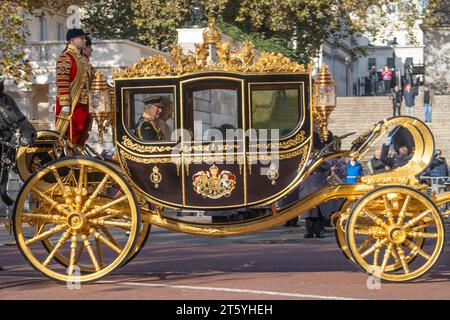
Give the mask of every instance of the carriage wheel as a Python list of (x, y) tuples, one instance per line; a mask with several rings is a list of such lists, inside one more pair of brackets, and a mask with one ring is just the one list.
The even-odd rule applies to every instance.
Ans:
[(346, 240), (352, 257), (363, 270), (382, 279), (392, 281), (403, 281), (412, 280), (426, 273), (437, 261), (442, 251), (445, 236), (443, 222), (438, 210), (432, 201), (426, 196), (412, 188), (401, 186), (387, 186), (375, 190), (371, 192), (357, 202), (350, 215), (346, 230)]
[(48, 163), (58, 158), (60, 158), (63, 153), (63, 146), (60, 142), (59, 133), (47, 130), (39, 130), (36, 139), (31, 146), (22, 146), (18, 148), (16, 161), (19, 177), (25, 182), (30, 176)]
[(335, 233), (335, 237), (339, 248), (346, 259), (353, 263), (355, 263), (348, 248), (348, 246), (345, 240), (345, 221), (348, 220), (348, 210), (351, 204), (355, 203), (355, 201), (346, 199), (343, 203), (340, 208), (339, 212), (333, 220), (333, 222)]
[(132, 251), (131, 250), (131, 254), (126, 260), (121, 267), (123, 267), (129, 263), (140, 253), (146, 242), (150, 234), (151, 228), (151, 224), (145, 221), (141, 221), (141, 229), (139, 233), (137, 241)]
[[(333, 220), (333, 224), (335, 228), (335, 235), (338, 246), (345, 258), (354, 264), (355, 262), (349, 249), (346, 239), (345, 234), (346, 226), (349, 216), (350, 211), (349, 209), (352, 204), (354, 205), (357, 202), (353, 200), (346, 200), (341, 206), (340, 210), (336, 217)], [(402, 268), (402, 264), (400, 260), (398, 260), (394, 263), (386, 266), (386, 271), (396, 271)], [(417, 252), (416, 252), (404, 257), (408, 263), (412, 263), (417, 256)], [(424, 242), (424, 238), (417, 238), (416, 242), (417, 248), (423, 249)]]
[[(78, 158), (66, 158), (51, 162), (31, 177), (22, 188), (16, 203), (13, 221), (13, 228), (17, 244), (22, 254), (33, 267), (48, 277), (61, 282), (85, 282), (99, 279), (122, 265), (131, 254), (137, 239), (140, 226), (139, 206), (133, 191), (123, 176), (109, 165), (94, 159)], [(47, 250), (43, 250), (42, 245), (43, 241)]]
[[(121, 268), (125, 267), (129, 263), (140, 253), (149, 237), (151, 230), (151, 224), (145, 221), (141, 221), (141, 229), (138, 235), (136, 243), (134, 247), (131, 251), (131, 254), (121, 266)], [(67, 258), (57, 253), (53, 258), (59, 263), (65, 267), (68, 267), (70, 262)], [(54, 244), (48, 239), (41, 241), (44, 247), (48, 253), (51, 253), (54, 248), (55, 244)], [(95, 268), (91, 265), (77, 264), (81, 272), (89, 273), (95, 271)]]

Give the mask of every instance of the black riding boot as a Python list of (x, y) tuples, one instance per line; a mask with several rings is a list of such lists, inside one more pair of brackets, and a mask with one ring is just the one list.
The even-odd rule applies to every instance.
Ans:
[(323, 224), (324, 220), (322, 219), (316, 219), (314, 222), (313, 228), (313, 232), (316, 238), (321, 238), (325, 237), (323, 235), (322, 229), (323, 231)]
[(305, 220), (306, 232), (304, 236), (304, 238), (313, 238), (314, 236), (314, 218), (306, 218)]

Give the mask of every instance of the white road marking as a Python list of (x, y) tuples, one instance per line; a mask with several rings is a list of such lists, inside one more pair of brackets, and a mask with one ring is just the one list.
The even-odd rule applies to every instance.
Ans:
[(98, 281), (98, 283), (113, 284), (132, 286), (157, 287), (161, 287), (179, 289), (201, 290), (208, 291), (228, 292), (241, 293), (259, 294), (263, 295), (280, 296), (302, 298), (316, 299), (337, 300), (362, 300), (364, 299), (346, 297), (332, 296), (317, 295), (297, 293), (292, 293), (272, 291), (257, 290), (228, 288), (212, 287), (191, 286), (183, 285), (154, 284), (144, 283), (127, 282), (113, 281), (108, 281)]
[[(193, 286), (181, 285), (173, 285), (157, 283), (146, 283), (126, 282), (118, 281), (102, 280), (95, 283), (102, 284), (112, 284), (129, 286), (144, 287), (159, 287), (175, 289), (201, 290), (206, 291), (224, 292), (243, 293), (277, 296), (311, 299), (334, 300), (366, 300), (361, 298), (356, 298), (336, 296), (316, 295), (311, 294), (295, 293), (272, 291), (259, 290), (230, 288), (212, 287)], [(9, 276), (0, 276), (0, 279), (5, 278), (17, 279), (26, 280), (48, 280), (47, 278), (41, 277), (31, 277)]]

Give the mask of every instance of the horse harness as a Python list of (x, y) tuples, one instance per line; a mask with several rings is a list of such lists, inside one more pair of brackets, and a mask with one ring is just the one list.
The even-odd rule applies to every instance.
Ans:
[(22, 114), (18, 121), (12, 121), (8, 115), (6, 111), (7, 107), (2, 103), (0, 101), (0, 116), (1, 120), (5, 123), (8, 128), (6, 137), (0, 136), (0, 143), (8, 145), (12, 147), (17, 147), (18, 145), (18, 141), (17, 141), (11, 145), (11, 141), (17, 129), (26, 119), (27, 118), (23, 115)]

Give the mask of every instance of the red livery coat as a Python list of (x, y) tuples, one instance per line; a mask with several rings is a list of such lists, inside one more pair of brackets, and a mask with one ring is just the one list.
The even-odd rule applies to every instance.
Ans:
[(72, 143), (83, 146), (89, 136), (88, 132), (90, 123), (89, 108), (89, 90), (91, 79), (91, 68), (88, 61), (83, 57), (75, 46), (69, 45), (67, 49), (61, 54), (56, 63), (56, 84), (57, 88), (56, 109), (56, 116), (57, 130), (66, 128), (62, 126), (58, 127), (58, 118), (61, 114), (61, 108), (68, 105), (71, 109), (71, 114), (67, 115), (70, 120), (70, 124), (65, 133), (68, 136)]

